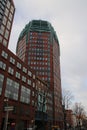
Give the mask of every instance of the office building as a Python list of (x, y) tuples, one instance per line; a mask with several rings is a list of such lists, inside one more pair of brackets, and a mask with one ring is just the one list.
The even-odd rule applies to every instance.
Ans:
[(24, 62), (29, 66), (36, 71), (36, 75), (41, 79), (47, 82), (48, 83), (48, 87), (50, 88), (53, 99), (52, 98), (53, 104), (53, 115), (51, 120), (50, 118), (52, 124), (58, 124), (60, 125), (63, 119), (62, 118), (62, 102), (61, 87), (61, 83), (60, 66), (60, 53), (59, 42), (55, 31), (51, 24), (49, 22), (41, 20), (33, 20), (27, 24), (20, 34), (19, 38), (18, 39), (16, 51), (16, 55)]
[[(32, 122), (35, 118), (35, 116), (37, 97), (35, 96), (36, 94), (36, 76), (35, 71), (34, 71), (30, 68), (15, 55), (9, 50), (1, 44), (0, 45), (0, 130), (3, 130), (4, 127), (6, 127), (6, 122), (5, 122), (7, 111), (8, 110), (9, 112), (7, 124), (7, 129), (16, 129), (18, 130), (24, 128), (29, 128)], [(13, 108), (14, 109), (10, 110), (12, 106)], [(7, 100), (8, 98), (8, 102)]]
[(6, 47), (8, 47), (9, 40), (11, 32), (12, 25), (15, 11), (15, 8), (13, 0), (0, 0), (0, 44), (2, 44)]
[[(46, 100), (48, 99), (50, 101), (46, 101), (44, 108), (45, 116), (43, 119), (45, 121), (46, 119), (46, 122), (48, 117), (47, 113), (50, 113), (49, 116), (52, 115), (52, 104), (50, 100), (52, 98), (49, 90), (48, 96), (44, 97), (43, 91), (46, 92), (46, 89), (47, 83), (44, 82), (40, 79), (36, 77), (36, 72), (32, 69), (26, 64), (22, 61), (8, 49), (10, 35), (12, 27), (13, 20), (15, 11), (15, 7), (13, 1), (11, 0), (0, 0), (0, 104), (1, 111), (0, 109), (0, 129), (5, 129), (7, 126), (7, 129), (22, 129), (32, 127), (30, 126), (35, 125), (35, 123), (39, 126), (38, 122), (39, 114), (43, 113), (41, 110), (41, 101), (39, 101), (43, 98)], [(8, 113), (8, 118), (6, 122), (6, 116)], [(43, 89), (41, 89), (41, 86), (43, 86)], [(42, 96), (42, 97), (40, 100), (39, 97)], [(39, 102), (38, 104), (36, 103)], [(40, 82), (40, 86), (39, 84)], [(36, 88), (37, 86), (37, 90)], [(36, 123), (35, 121), (36, 119)]]

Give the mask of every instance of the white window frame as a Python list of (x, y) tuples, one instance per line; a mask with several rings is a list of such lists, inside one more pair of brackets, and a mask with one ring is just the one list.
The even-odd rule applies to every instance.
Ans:
[(15, 64), (15, 59), (12, 57), (10, 57), (10, 63)]
[(31, 86), (31, 80), (29, 78), (27, 82), (29, 86), (30, 84)]
[(32, 72), (30, 71), (28, 71), (28, 74), (31, 78), (32, 76)]
[(1, 61), (0, 62), (0, 68), (4, 70), (6, 69), (6, 64)]
[(23, 67), (23, 69), (22, 69), (24, 73), (27, 73), (27, 68)]
[(17, 68), (21, 69), (22, 65), (18, 62), (17, 63)]
[(8, 69), (8, 73), (12, 75), (14, 74), (14, 69), (10, 67)]
[(22, 81), (25, 82), (26, 82), (26, 77), (24, 76), (22, 76)]
[(8, 54), (4, 51), (3, 50), (1, 54), (6, 60), (8, 58)]
[(15, 77), (19, 79), (20, 79), (20, 73), (18, 72), (16, 72)]

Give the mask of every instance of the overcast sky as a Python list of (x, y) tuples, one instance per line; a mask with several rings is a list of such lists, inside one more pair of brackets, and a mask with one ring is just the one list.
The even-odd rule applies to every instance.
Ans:
[(17, 41), (20, 33), (25, 26), (30, 21), (34, 19), (37, 19), (46, 20), (50, 22), (54, 28), (57, 34), (59, 40), (60, 48), (61, 56), (60, 54), (61, 70), (61, 78), (62, 88), (65, 88), (66, 90), (70, 90), (74, 96), (74, 101), (81, 102), (87, 110), (87, 0), (14, 0), (16, 10), (13, 25), (10, 41), (9, 45), (9, 49), (14, 53), (15, 53)]

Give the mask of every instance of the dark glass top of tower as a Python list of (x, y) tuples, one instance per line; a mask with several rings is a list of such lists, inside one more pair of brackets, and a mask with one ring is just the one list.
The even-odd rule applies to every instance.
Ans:
[(55, 31), (51, 24), (47, 21), (41, 20), (33, 20), (29, 22), (22, 31), (19, 36), (18, 41), (20, 41), (24, 35), (29, 34), (27, 33), (33, 31), (38, 32), (50, 32), (58, 43), (58, 39)]

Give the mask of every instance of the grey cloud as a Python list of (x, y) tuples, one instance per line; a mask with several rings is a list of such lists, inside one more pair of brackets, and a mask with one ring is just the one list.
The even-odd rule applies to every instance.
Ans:
[(61, 57), (61, 74), (62, 86), (63, 88), (67, 88), (72, 91), (75, 96), (75, 99), (82, 102), (83, 105), (87, 108), (85, 99), (87, 98), (86, 92), (87, 88), (87, 50), (86, 52), (87, 45), (86, 41), (87, 41), (87, 16), (86, 11), (87, 13), (87, 0), (43, 0), (45, 1), (37, 0), (16, 0), (14, 1), (16, 8), (16, 9), (13, 27), (11, 35), (10, 43), (9, 47), (14, 53), (14, 49), (15, 50), (18, 37), (21, 31), (28, 22), (33, 19), (44, 19), (50, 21), (53, 26), (58, 36), (60, 45)]

